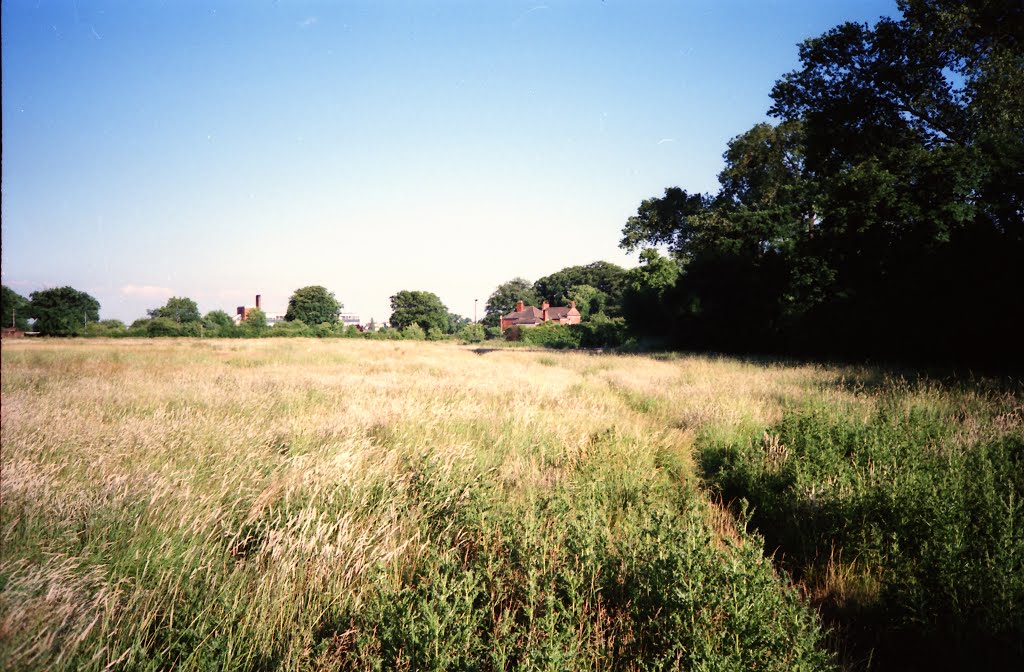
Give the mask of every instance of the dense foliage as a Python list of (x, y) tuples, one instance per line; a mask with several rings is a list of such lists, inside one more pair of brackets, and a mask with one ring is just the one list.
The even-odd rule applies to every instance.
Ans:
[(202, 318), (195, 300), (185, 297), (171, 297), (164, 306), (154, 309), (148, 310), (147, 313), (151, 318), (166, 318), (179, 324), (193, 322), (199, 322)]
[(663, 197), (646, 200), (626, 225), (621, 244), (628, 249), (664, 244), (682, 268), (677, 284), (662, 300), (675, 345), (734, 350), (783, 350), (811, 354), (919, 357), (935, 360), (999, 360), (1019, 356), (1017, 321), (1024, 310), (1024, 11), (1018, 3), (904, 0), (902, 19), (882, 19), (874, 27), (846, 23), (800, 45), (801, 67), (775, 84), (771, 113), (782, 121), (776, 126), (760, 124), (730, 141), (718, 194), (691, 194), (679, 188), (667, 189)]
[(626, 280), (627, 273), (625, 269), (605, 261), (599, 261), (583, 266), (571, 266), (537, 280), (533, 286), (536, 295), (542, 299), (547, 299), (552, 306), (566, 306), (571, 301), (576, 301), (577, 307), (585, 317), (592, 313), (601, 312), (613, 317), (621, 314), (622, 296)]
[(485, 316), (481, 322), (486, 326), (497, 327), (501, 317), (514, 310), (518, 301), (523, 301), (527, 305), (540, 306), (541, 298), (534, 288), (533, 284), (521, 277), (517, 277), (498, 286), (490, 296), (487, 301), (485, 309)]
[(213, 336), (213, 335), (226, 334), (232, 330), (234, 326), (233, 318), (222, 310), (214, 310), (207, 313), (203, 318), (204, 333)]
[(42, 334), (52, 336), (72, 336), (84, 333), (87, 323), (99, 321), (99, 302), (92, 296), (68, 286), (32, 292), (30, 296), (30, 313), (35, 320), (34, 328)]
[[(234, 671), (447, 670), (764, 670), (814, 672), (833, 668), (818, 615), (762, 554), (760, 537), (729, 521), (694, 482), (684, 435), (666, 428), (659, 407), (705, 428), (725, 418), (706, 411), (704, 383), (681, 392), (671, 381), (703, 376), (712, 387), (736, 375), (736, 364), (443, 347), (427, 343), (157, 342), (145, 346), (54, 341), (3, 345), (4, 475), (0, 512), (0, 669), (45, 672), (120, 670)], [(734, 389), (720, 388), (717, 399), (733, 408), (750, 408), (747, 390), (784, 392), (806, 373), (780, 380), (749, 367)]]
[[(879, 400), (868, 418), (832, 404), (815, 403), (795, 408), (761, 435), (740, 442), (707, 442), (702, 460), (706, 476), (726, 501), (750, 502), (753, 523), (789, 570), (824, 598), (825, 612), (844, 627), (849, 642), (865, 656), (872, 650), (875, 663), (885, 669), (998, 669), (1024, 655), (1024, 434), (1003, 429), (1020, 423), (1020, 411), (1013, 396), (991, 393), (954, 399), (943, 389), (911, 385), (899, 380), (884, 382), (869, 395)], [(969, 437), (965, 435), (964, 416), (973, 419)]]
[(338, 320), (338, 316), (343, 306), (335, 297), (335, 295), (322, 286), (308, 286), (295, 290), (289, 300), (285, 317), (286, 321), (300, 320), (306, 324), (315, 325), (323, 323), (335, 324)]
[(5, 285), (0, 288), (0, 326), (5, 327), (13, 326), (21, 330), (28, 330), (29, 326), (28, 322), (30, 306), (29, 300), (14, 291)]
[(438, 296), (432, 292), (409, 290), (403, 290), (398, 292), (390, 298), (392, 313), (390, 319), (391, 326), (403, 331), (414, 324), (425, 333), (429, 333), (432, 329), (442, 334), (448, 333), (450, 325), (449, 312)]

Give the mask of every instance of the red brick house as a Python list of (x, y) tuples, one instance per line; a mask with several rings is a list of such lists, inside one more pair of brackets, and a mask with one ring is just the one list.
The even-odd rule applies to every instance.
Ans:
[(547, 322), (555, 322), (561, 324), (579, 324), (581, 320), (581, 313), (576, 309), (575, 301), (570, 301), (569, 307), (551, 307), (546, 299), (539, 308), (532, 306), (525, 306), (523, 301), (517, 301), (516, 310), (500, 318), (500, 327), (502, 331), (514, 326), (535, 326)]

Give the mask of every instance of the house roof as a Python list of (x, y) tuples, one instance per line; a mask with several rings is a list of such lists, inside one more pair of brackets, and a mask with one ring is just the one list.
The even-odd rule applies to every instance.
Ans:
[(503, 320), (511, 322), (511, 324), (538, 324), (543, 322), (543, 311), (533, 306), (525, 306), (522, 311), (514, 311), (502, 317)]
[(552, 307), (548, 309), (548, 316), (550, 320), (562, 319), (572, 315), (580, 315), (579, 311), (573, 307)]
[[(512, 325), (522, 324), (533, 325), (544, 323), (544, 311), (534, 306), (525, 306), (522, 311), (513, 311), (501, 318)], [(567, 318), (569, 316), (580, 316), (579, 312), (574, 306), (564, 307), (549, 307), (547, 311), (547, 320), (559, 320)]]

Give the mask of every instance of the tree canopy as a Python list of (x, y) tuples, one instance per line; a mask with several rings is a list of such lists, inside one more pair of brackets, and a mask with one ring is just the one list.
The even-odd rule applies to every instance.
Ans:
[(582, 266), (570, 266), (535, 281), (533, 288), (540, 299), (547, 299), (553, 306), (565, 306), (571, 300), (581, 301), (572, 295), (575, 287), (588, 286), (600, 292), (602, 296), (599, 301), (599, 312), (605, 312), (611, 315), (618, 315), (621, 311), (621, 302), (626, 274), (626, 270), (614, 264), (604, 261), (598, 261)]
[(245, 320), (242, 322), (242, 326), (245, 327), (251, 331), (258, 332), (264, 330), (267, 326), (267, 320), (265, 312), (258, 308), (250, 308), (247, 312)]
[(4, 284), (0, 289), (0, 326), (5, 327), (13, 326), (22, 330), (28, 330), (28, 320), (30, 316), (30, 304), (28, 299), (15, 292)]
[(210, 329), (230, 329), (234, 324), (233, 318), (221, 309), (209, 311), (203, 318), (204, 327)]
[(317, 325), (323, 323), (335, 324), (338, 320), (338, 316), (343, 306), (332, 293), (322, 286), (307, 286), (294, 291), (288, 302), (288, 306), (285, 316), (286, 321), (300, 320), (308, 325)]
[(171, 297), (164, 306), (154, 309), (147, 310), (147, 314), (152, 318), (156, 318), (160, 317), (169, 319), (179, 324), (194, 322), (198, 322), (202, 319), (196, 302), (189, 298), (185, 297)]
[(390, 323), (393, 328), (403, 330), (414, 324), (418, 325), (425, 334), (434, 329), (443, 334), (448, 332), (449, 326), (449, 312), (438, 296), (432, 292), (403, 290), (390, 297), (392, 313)]
[(62, 336), (77, 335), (83, 333), (88, 322), (95, 322), (99, 320), (99, 303), (94, 297), (68, 286), (37, 291), (30, 294), (30, 311), (35, 320), (34, 328), (43, 335)]
[(518, 277), (499, 285), (489, 297), (485, 307), (485, 316), (482, 320), (483, 325), (497, 327), (501, 317), (515, 309), (517, 302), (521, 300), (528, 305), (539, 305), (541, 300), (532, 283), (520, 277)]
[(454, 313), (448, 312), (448, 326), (446, 332), (448, 334), (456, 334), (465, 326), (471, 324), (472, 320), (470, 318)]
[(846, 23), (800, 45), (801, 67), (775, 83), (771, 112), (779, 125), (759, 124), (729, 142), (717, 194), (694, 194), (673, 186), (662, 197), (645, 200), (623, 228), (622, 247), (665, 246), (681, 267), (677, 287), (662, 298), (673, 303), (673, 323), (683, 345), (724, 349), (779, 349), (808, 353), (967, 359), (1015, 351), (1013, 322), (1024, 312), (1024, 26), (1024, 7), (988, 0), (901, 0), (902, 19), (882, 19), (873, 26)]

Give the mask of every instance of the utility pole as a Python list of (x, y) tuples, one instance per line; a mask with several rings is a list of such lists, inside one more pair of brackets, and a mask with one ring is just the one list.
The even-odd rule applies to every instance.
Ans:
[(477, 323), (477, 305), (478, 299), (474, 299), (474, 323)]

